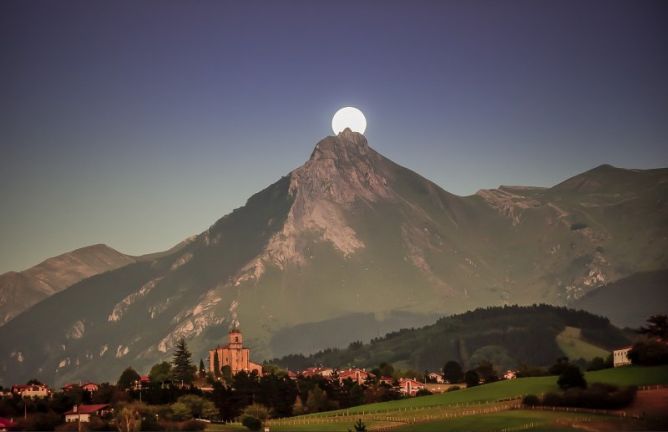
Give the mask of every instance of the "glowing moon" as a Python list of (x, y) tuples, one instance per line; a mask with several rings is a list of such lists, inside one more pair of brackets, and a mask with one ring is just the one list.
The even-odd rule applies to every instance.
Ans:
[(358, 109), (353, 107), (345, 107), (338, 110), (335, 114), (332, 120), (332, 128), (335, 134), (342, 132), (345, 128), (349, 128), (353, 131), (363, 134), (367, 125), (366, 119), (362, 112)]

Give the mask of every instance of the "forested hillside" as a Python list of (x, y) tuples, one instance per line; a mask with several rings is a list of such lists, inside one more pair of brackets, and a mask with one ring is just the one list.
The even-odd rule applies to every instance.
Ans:
[(583, 341), (607, 350), (626, 344), (628, 340), (622, 331), (610, 324), (608, 319), (583, 311), (546, 305), (512, 306), (484, 308), (440, 319), (435, 324), (415, 329), (404, 329), (373, 340), (368, 344), (352, 343), (347, 349), (328, 349), (309, 356), (291, 355), (273, 361), (280, 366), (296, 370), (321, 364), (333, 367), (374, 367), (384, 361), (405, 368), (411, 368), (419, 371), (440, 369), (447, 360), (456, 360), (468, 367), (474, 367), (483, 360), (491, 361), (498, 369), (516, 367), (522, 364), (545, 366), (552, 364), (557, 358), (564, 355), (557, 342), (557, 336), (567, 327), (580, 329)]

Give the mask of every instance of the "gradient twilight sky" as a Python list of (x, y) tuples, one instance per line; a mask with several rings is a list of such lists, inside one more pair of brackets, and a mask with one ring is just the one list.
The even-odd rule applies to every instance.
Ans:
[(303, 163), (319, 139), (331, 134), (330, 121), (337, 108), (349, 105), (362, 109), (368, 120), (366, 135), (371, 146), (398, 163), (414, 170), (460, 196), (504, 184), (548, 186), (603, 163), (632, 168), (668, 167), (668, 1), (561, 0), (557, 1), (334, 1), (21, 1), (3, 0), (0, 9), (0, 272), (27, 268), (48, 257), (88, 244), (105, 243), (130, 255), (162, 250), (204, 229), (252, 195)]

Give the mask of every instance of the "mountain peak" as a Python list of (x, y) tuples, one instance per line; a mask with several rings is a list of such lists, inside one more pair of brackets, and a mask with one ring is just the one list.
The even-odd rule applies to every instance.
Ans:
[(371, 152), (366, 138), (361, 134), (347, 128), (335, 136), (328, 136), (317, 143), (311, 155), (310, 160), (329, 159), (350, 161), (356, 157), (362, 157), (366, 156)]

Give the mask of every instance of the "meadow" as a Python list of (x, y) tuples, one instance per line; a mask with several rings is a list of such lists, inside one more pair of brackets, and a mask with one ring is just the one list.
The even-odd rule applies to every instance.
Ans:
[[(528, 394), (540, 394), (558, 390), (556, 376), (548, 376), (502, 381), (441, 394), (359, 406), (346, 409), (313, 414), (284, 419), (272, 420), (268, 423), (271, 431), (297, 431), (308, 432), (347, 431), (358, 418), (362, 418), (370, 430), (423, 431), (469, 430), (474, 431), (500, 430), (504, 428), (515, 430), (545, 429), (554, 430), (572, 430), (572, 424), (594, 421), (618, 424), (622, 420), (614, 417), (568, 412), (537, 411), (518, 409), (521, 397)], [(588, 382), (600, 382), (618, 385), (639, 385), (668, 384), (668, 366), (646, 367), (630, 366), (585, 373)], [(245, 429), (239, 425), (212, 425), (206, 430), (217, 431), (236, 431)]]

